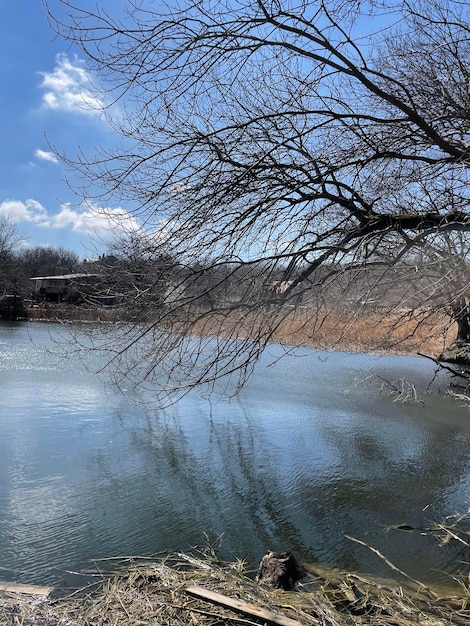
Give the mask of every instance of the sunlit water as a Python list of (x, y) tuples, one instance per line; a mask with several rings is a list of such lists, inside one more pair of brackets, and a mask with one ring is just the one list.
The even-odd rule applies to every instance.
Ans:
[(195, 391), (166, 412), (144, 412), (110, 389), (73, 357), (62, 362), (42, 348), (51, 345), (49, 334), (57, 327), (41, 323), (0, 324), (0, 578), (39, 583), (70, 581), (70, 572), (92, 568), (95, 560), (127, 555), (149, 555), (168, 550), (187, 550), (205, 544), (205, 537), (221, 539), (219, 553), (226, 559), (245, 558), (253, 566), (268, 549), (292, 549), (303, 561), (382, 576), (397, 576), (372, 550), (350, 539), (355, 538), (378, 550), (404, 572), (427, 583), (447, 584), (458, 571), (468, 572), (469, 553), (457, 542), (440, 548), (436, 535), (422, 530), (394, 530), (389, 527), (404, 524), (424, 530), (468, 509), (470, 490), (470, 410), (443, 396), (424, 393), (424, 404), (393, 402), (374, 381), (362, 382), (372, 371), (392, 381), (404, 376), (422, 390), (432, 377), (432, 362), (415, 358), (336, 354), (326, 355), (303, 349), (269, 367), (265, 366), (281, 349), (274, 345), (249, 384), (236, 399), (211, 401)]

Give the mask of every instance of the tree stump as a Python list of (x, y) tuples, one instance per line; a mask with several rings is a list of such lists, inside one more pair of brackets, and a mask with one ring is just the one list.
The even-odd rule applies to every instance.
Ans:
[(297, 561), (293, 554), (289, 551), (278, 553), (271, 551), (263, 557), (260, 563), (256, 579), (259, 584), (267, 587), (287, 590), (291, 590), (295, 589), (295, 583), (301, 579), (306, 575), (306, 571)]

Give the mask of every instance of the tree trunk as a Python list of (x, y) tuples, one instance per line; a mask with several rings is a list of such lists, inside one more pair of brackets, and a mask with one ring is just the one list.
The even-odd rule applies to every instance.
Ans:
[(457, 325), (457, 335), (456, 340), (457, 342), (468, 343), (470, 344), (470, 314), (469, 305), (466, 301), (460, 303), (452, 309), (452, 316), (455, 321)]
[(274, 589), (279, 588), (286, 590), (291, 590), (295, 589), (295, 583), (305, 576), (306, 571), (297, 561), (294, 555), (289, 551), (278, 553), (271, 551), (263, 557), (260, 563), (256, 579), (258, 583)]
[(453, 320), (457, 326), (457, 336), (454, 342), (441, 354), (440, 359), (442, 362), (453, 363), (464, 366), (465, 370), (470, 370), (470, 303), (466, 299), (458, 303), (455, 303), (451, 310), (451, 315)]

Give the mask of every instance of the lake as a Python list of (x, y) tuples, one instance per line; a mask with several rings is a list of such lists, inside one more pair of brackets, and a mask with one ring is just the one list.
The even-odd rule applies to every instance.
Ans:
[[(60, 359), (49, 350), (58, 324), (0, 322), (0, 579), (34, 583), (70, 584), (76, 572), (92, 569), (100, 559), (132, 555), (149, 556), (168, 550), (189, 551), (196, 546), (203, 548), (208, 538), (226, 560), (244, 559), (254, 568), (267, 550), (291, 550), (304, 562), (385, 577), (398, 577), (375, 552), (351, 539), (355, 538), (377, 550), (405, 573), (428, 584), (451, 586), (454, 573), (468, 573), (469, 550), (457, 541), (440, 548), (438, 534), (424, 530), (449, 521), (447, 516), (467, 514), (470, 495), (470, 411), (439, 392), (445, 381), (435, 381), (432, 392), (426, 391), (434, 366), (428, 359), (337, 353), (328, 354), (302, 348), (267, 367), (281, 352), (280, 346), (271, 346), (249, 383), (235, 399), (211, 399), (196, 390), (165, 411), (144, 411), (97, 377), (76, 357)], [(404, 378), (422, 392), (422, 403), (393, 401), (370, 373), (391, 381)], [(468, 515), (460, 525), (470, 530)]]

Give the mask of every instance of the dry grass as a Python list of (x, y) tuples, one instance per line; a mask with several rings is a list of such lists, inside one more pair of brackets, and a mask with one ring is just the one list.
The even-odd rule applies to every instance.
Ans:
[(280, 616), (296, 620), (305, 626), (458, 626), (470, 623), (470, 610), (467, 606), (468, 597), (437, 598), (430, 592), (420, 588), (413, 591), (390, 587), (353, 575), (338, 575), (328, 580), (312, 573), (297, 592), (271, 591), (262, 589), (245, 573), (242, 562), (227, 564), (205, 557), (197, 558), (179, 554), (148, 564), (127, 563), (125, 572), (102, 578), (99, 583), (56, 597), (42, 598), (14, 593), (0, 592), (0, 625), (5, 626), (151, 626), (231, 626), (270, 623), (222, 607), (214, 603), (194, 598), (186, 593), (188, 585), (196, 585), (257, 606)]
[(447, 350), (456, 338), (456, 327), (448, 316), (431, 310), (383, 310), (366, 307), (356, 310), (309, 306), (285, 307), (276, 313), (272, 311), (251, 311), (244, 314), (237, 310), (226, 313), (197, 310), (189, 311), (187, 321), (175, 324), (174, 329), (196, 336), (214, 336), (241, 339), (258, 339), (290, 346), (301, 346), (316, 349), (371, 353), (406, 354), (411, 355), (419, 353), (435, 357)]
[[(198, 336), (219, 336), (243, 338), (252, 338), (269, 336), (271, 341), (286, 345), (310, 347), (320, 349), (373, 353), (415, 354), (419, 352), (435, 356), (443, 353), (455, 339), (456, 329), (449, 317), (431, 310), (382, 310), (365, 306), (357, 310), (343, 309), (335, 307), (313, 306), (285, 307), (272, 318), (263, 311), (242, 312), (238, 310), (213, 312), (196, 308), (181, 312), (181, 321), (173, 320), (171, 329)], [(83, 309), (71, 306), (50, 306), (29, 310), (29, 319), (41, 321), (98, 321), (109, 322), (118, 320), (123, 311), (114, 309)]]
[(388, 352), (408, 354), (425, 353), (431, 355), (441, 354), (455, 338), (456, 329), (447, 316), (423, 309), (414, 311), (406, 310), (389, 312), (376, 309), (364, 308), (356, 311), (294, 308), (289, 315), (284, 316), (273, 338), (280, 343), (325, 349), (333, 349), (357, 352)]

